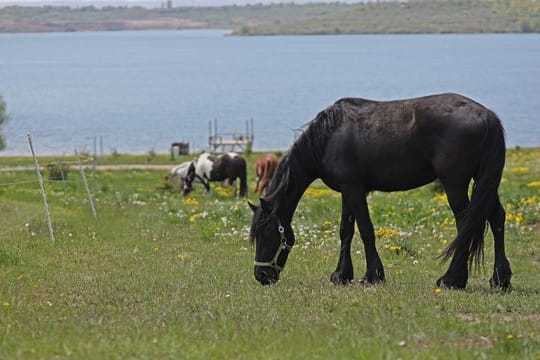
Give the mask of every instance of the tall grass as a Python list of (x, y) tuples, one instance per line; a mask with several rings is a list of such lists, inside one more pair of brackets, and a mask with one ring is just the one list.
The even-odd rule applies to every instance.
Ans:
[[(513, 290), (505, 295), (489, 289), (488, 280), (492, 272), (493, 245), (488, 234), (485, 269), (472, 273), (467, 290), (457, 291), (435, 288), (435, 281), (447, 268), (435, 259), (454, 235), (454, 222), (443, 196), (429, 187), (402, 193), (372, 193), (369, 202), (378, 238), (377, 245), (386, 268), (387, 282), (378, 286), (334, 286), (328, 281), (339, 256), (339, 197), (316, 181), (303, 198), (292, 223), (298, 239), (278, 285), (262, 288), (253, 278), (253, 249), (246, 241), (252, 214), (243, 199), (234, 199), (228, 190), (215, 186), (211, 195), (204, 195), (200, 186), (188, 200), (162, 182), (164, 173), (157, 171), (108, 171), (98, 173), (96, 199), (99, 220), (93, 220), (79, 173), (71, 172), (67, 183), (48, 181), (46, 185), (58, 242), (50, 243), (37, 183), (14, 184), (33, 177), (33, 172), (0, 172), (0, 288), (0, 358), (12, 359), (53, 358), (343, 358), (445, 358), (536, 359), (540, 356), (540, 255), (538, 241), (540, 230), (540, 149), (510, 151), (500, 193), (507, 210), (507, 250), (514, 271)], [(356, 276), (361, 276), (365, 267), (361, 240), (355, 234), (353, 254)], [(256, 155), (249, 157), (250, 167)]]

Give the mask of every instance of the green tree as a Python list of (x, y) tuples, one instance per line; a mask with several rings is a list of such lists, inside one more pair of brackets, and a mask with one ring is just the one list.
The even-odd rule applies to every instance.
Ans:
[(7, 111), (7, 107), (5, 101), (4, 102), (1, 92), (0, 95), (0, 150), (2, 150), (6, 147), (6, 143), (3, 131), (3, 126), (8, 119)]

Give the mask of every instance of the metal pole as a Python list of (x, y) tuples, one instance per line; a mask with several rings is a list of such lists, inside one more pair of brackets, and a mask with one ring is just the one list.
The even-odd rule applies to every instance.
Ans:
[(96, 181), (96, 177), (97, 157), (97, 138), (98, 137), (94, 136), (93, 141), (94, 148), (93, 163), (93, 169), (92, 173), (93, 177), (93, 191), (95, 195), (97, 187)]
[(90, 190), (87, 181), (81, 162), (79, 155), (77, 150), (75, 150), (75, 154), (76, 154), (80, 170), (84, 185), (86, 189), (90, 204), (93, 215), (96, 220), (97, 218), (97, 214), (94, 205)]
[(100, 158), (101, 156), (100, 163), (103, 164), (104, 162), (104, 157), (103, 140), (103, 136), (100, 136)]
[(43, 180), (40, 170), (37, 158), (35, 154), (32, 142), (31, 135), (27, 132), (27, 137), (30, 148), (32, 154), (40, 188), (42, 196), (43, 204), (45, 209), (48, 225), (50, 235), (52, 243), (55, 244), (55, 236), (52, 224), (49, 207), (44, 187)]
[(250, 126), (251, 124), (250, 131), (250, 141), (253, 142), (254, 138), (254, 124), (253, 126), (254, 122), (252, 117), (250, 120)]

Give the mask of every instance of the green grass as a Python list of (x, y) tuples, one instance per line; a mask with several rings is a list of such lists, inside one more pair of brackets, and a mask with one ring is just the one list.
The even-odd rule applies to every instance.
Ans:
[[(78, 171), (70, 171), (68, 183), (45, 182), (57, 241), (51, 245), (37, 182), (18, 183), (36, 178), (34, 172), (0, 172), (0, 297), (0, 359), (63, 358), (205, 358), (282, 358), (305, 359), (441, 358), (538, 359), (540, 355), (540, 244), (540, 188), (534, 185), (540, 180), (540, 149), (510, 150), (500, 194), (507, 211), (507, 250), (514, 273), (512, 292), (504, 294), (488, 289), (493, 261), (493, 244), (488, 234), (485, 269), (472, 273), (466, 291), (436, 290), (435, 281), (447, 268), (435, 259), (455, 233), (451, 212), (432, 186), (402, 193), (373, 193), (369, 199), (373, 219), (378, 236), (377, 245), (386, 269), (386, 283), (372, 287), (331, 285), (329, 278), (339, 254), (339, 197), (316, 181), (301, 201), (293, 223), (297, 241), (278, 285), (262, 288), (253, 278), (254, 249), (246, 241), (252, 213), (246, 204), (215, 185), (212, 195), (203, 195), (200, 185), (187, 202), (163, 181), (164, 171), (107, 171), (98, 173), (95, 199), (99, 219), (94, 221)], [(361, 241), (356, 234), (353, 245), (353, 259), (357, 276), (362, 274), (365, 266)], [(253, 155), (249, 157), (250, 190), (254, 189)]]

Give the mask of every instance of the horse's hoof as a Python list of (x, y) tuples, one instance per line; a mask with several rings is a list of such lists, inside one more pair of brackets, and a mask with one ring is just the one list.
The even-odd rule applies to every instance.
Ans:
[(492, 277), (489, 282), (491, 288), (498, 289), (504, 292), (508, 291), (511, 286), (511, 280), (512, 272), (508, 261), (509, 260), (505, 259), (501, 262), (496, 263), (494, 271)]
[(490, 287), (493, 289), (499, 290), (502, 292), (507, 292), (511, 290), (511, 287), (510, 278), (504, 280), (498, 279), (494, 276), (489, 281)]
[(437, 287), (442, 287), (452, 289), (464, 289), (466, 286), (467, 281), (460, 280), (456, 279), (452, 279), (452, 278), (446, 275), (437, 280), (436, 283)]
[(367, 272), (361, 280), (370, 284), (374, 284), (384, 282), (385, 280), (385, 274), (383, 268), (381, 267), (382, 268), (377, 268), (376, 270), (371, 272)]
[(339, 272), (334, 272), (331, 274), (330, 281), (335, 285), (345, 285), (350, 284), (353, 280), (353, 276), (345, 276), (343, 275)]
[(375, 279), (377, 280), (372, 279), (368, 279), (368, 277), (364, 276), (355, 283), (358, 284), (358, 285), (366, 287), (372, 286), (383, 283), (386, 280), (382, 279)]

